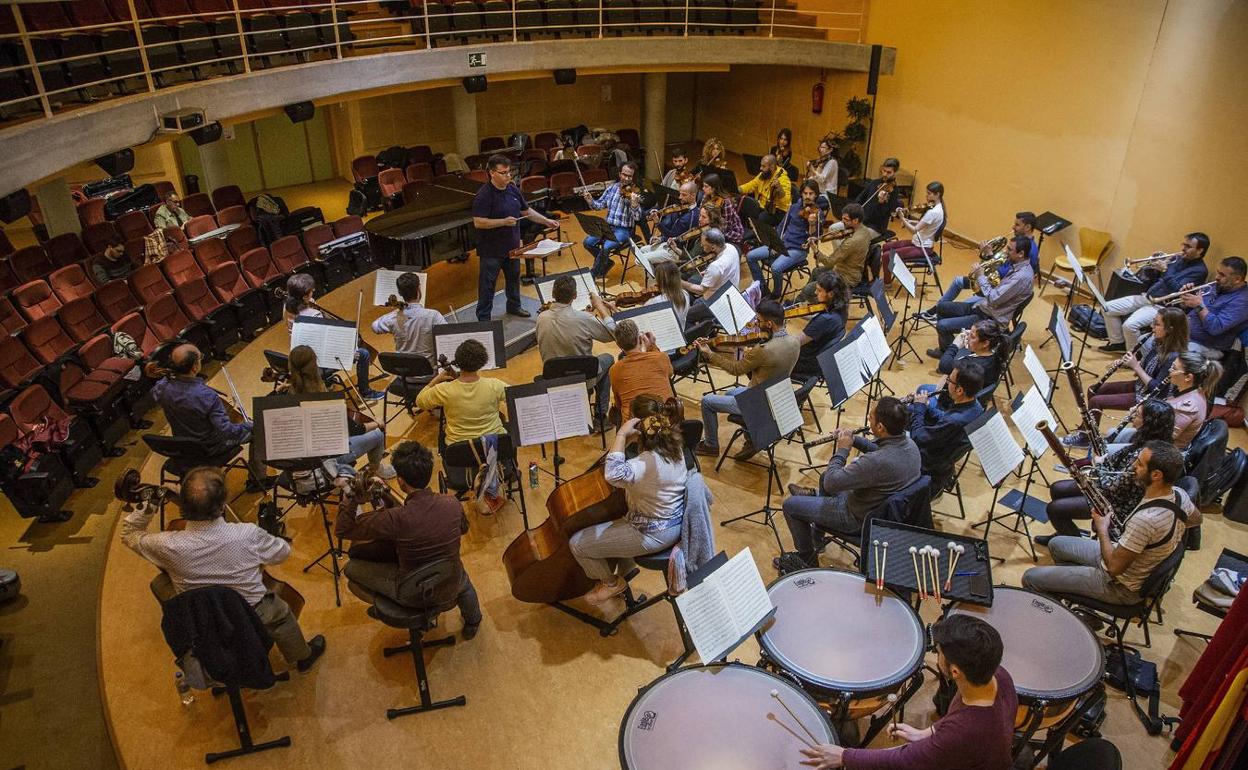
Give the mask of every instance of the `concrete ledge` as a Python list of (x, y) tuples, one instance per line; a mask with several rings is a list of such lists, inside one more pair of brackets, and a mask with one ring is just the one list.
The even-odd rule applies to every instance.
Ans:
[[(791, 65), (798, 62), (805, 66), (864, 72), (869, 69), (870, 45), (778, 38), (701, 37), (620, 38), (499, 43), (370, 55), (291, 66), (175, 86), (152, 93), (119, 98), (80, 108), (48, 119), (27, 122), (0, 131), (0, 196), (79, 163), (122, 148), (143, 144), (155, 136), (156, 115), (185, 107), (204, 108), (210, 120), (223, 120), (305, 100), (321, 100), (375, 90), (399, 88), (425, 82), (453, 80), (467, 76), (550, 71), (557, 68), (625, 68), (636, 65), (639, 72), (661, 67), (675, 71), (709, 65)], [(885, 48), (880, 72), (892, 74), (897, 49)], [(468, 52), (487, 53), (487, 67), (468, 69)]]

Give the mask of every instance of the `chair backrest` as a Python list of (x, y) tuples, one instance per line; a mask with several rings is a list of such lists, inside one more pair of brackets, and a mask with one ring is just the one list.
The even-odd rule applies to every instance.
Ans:
[(1174, 551), (1155, 568), (1144, 581), (1140, 589), (1140, 595), (1145, 602), (1154, 605), (1164, 597), (1180, 567), (1186, 548), (1183, 540), (1179, 539)]
[(1113, 243), (1111, 235), (1107, 232), (1087, 227), (1079, 227), (1080, 256), (1085, 259), (1094, 261), (1098, 264), (1112, 249)]
[(547, 380), (575, 376), (579, 377), (585, 380), (597, 380), (599, 363), (595, 356), (588, 356), (566, 356), (552, 358), (544, 362), (542, 378)]
[(887, 498), (878, 509), (869, 513), (863, 525), (864, 538), (869, 526), (869, 522), (874, 518), (913, 525), (931, 529), (933, 525), (931, 513), (929, 488), (930, 478), (924, 475), (910, 485)]
[[(1194, 478), (1199, 490), (1207, 490), (1206, 494), (1211, 497), (1215, 497), (1221, 492), (1220, 485), (1213, 479), (1220, 469), (1225, 458), (1229, 435), (1227, 423), (1221, 419), (1209, 419), (1203, 424), (1185, 452), (1185, 461), (1187, 473)], [(1199, 506), (1211, 503), (1213, 499), (1204, 499), (1199, 494), (1191, 497)]]
[(460, 578), (461, 567), (456, 559), (446, 558), (423, 564), (401, 578), (395, 592), (402, 599), (398, 603), (405, 608), (444, 611), (455, 605)]
[(388, 373), (401, 377), (426, 377), (434, 374), (432, 364), (424, 357), (415, 353), (379, 352), (378, 362), (382, 369)]
[(701, 441), (704, 430), (704, 425), (700, 420), (686, 419), (681, 422), (680, 429), (687, 469), (696, 469), (700, 467), (693, 450)]
[(180, 459), (196, 459), (205, 457), (203, 442), (195, 438), (158, 434), (143, 434), (142, 439), (152, 451), (164, 457)]

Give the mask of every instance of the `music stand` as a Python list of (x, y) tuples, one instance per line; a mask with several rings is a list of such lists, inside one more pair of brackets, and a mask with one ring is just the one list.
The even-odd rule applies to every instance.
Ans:
[[(600, 248), (605, 248), (606, 242), (613, 242), (615, 237), (614, 230), (603, 218), (586, 214), (582, 212), (572, 212), (588, 237), (598, 237)], [(601, 291), (605, 293), (606, 279), (606, 272), (599, 278)], [(628, 245), (627, 241), (616, 248)]]
[(763, 156), (746, 153), (742, 153), (742, 157), (747, 171), (750, 175), (757, 175), (761, 170), (761, 161)]
[(1054, 235), (1068, 227), (1072, 224), (1070, 221), (1050, 211), (1046, 211), (1036, 217), (1036, 228), (1040, 233), (1037, 244), (1037, 250), (1042, 245), (1046, 235)]
[[(916, 331), (922, 321), (917, 310), (912, 316), (910, 312), (911, 299), (916, 298), (915, 290), (914, 277), (900, 257), (894, 254), (892, 263), (889, 268), (893, 275), (899, 281), (899, 290), (905, 289), (905, 302), (901, 316), (902, 324), (895, 342), (896, 347), (893, 359), (889, 364), (890, 371), (895, 362), (903, 359), (906, 352), (903, 347), (907, 348), (909, 352), (914, 354), (919, 363), (923, 362), (923, 357), (909, 340), (909, 335)], [(911, 328), (907, 332), (907, 324)]]
[[(774, 417), (765, 389), (782, 382), (791, 390), (792, 386), (787, 373), (739, 392), (735, 396), (739, 412), (743, 420), (745, 432), (752, 446), (766, 453), (768, 481), (764, 503), (761, 508), (720, 522), (721, 527), (741, 520), (770, 527), (780, 550), (785, 550), (773, 518), (781, 509), (772, 505), (772, 481), (774, 480), (778, 494), (783, 494), (783, 483), (776, 466), (775, 453), (776, 444), (799, 431), (800, 427), (783, 434)], [(763, 516), (761, 521), (755, 517)]]
[[(568, 376), (551, 380), (541, 379), (533, 383), (509, 386), (505, 390), (505, 397), (510, 417), (508, 428), (514, 447), (533, 446), (535, 442), (522, 440), (530, 426), (522, 424), (525, 420), (524, 410), (516, 408), (518, 399), (547, 395), (551, 388), (575, 385), (583, 392), (588, 408), (588, 393), (585, 389), (587, 379), (577, 376)], [(537, 466), (539, 470), (552, 476), (557, 486), (563, 481), (560, 475), (560, 467), (563, 459), (558, 452), (558, 434), (551, 430), (551, 442), (553, 446), (553, 472)], [(546, 453), (544, 440), (535, 444), (540, 446), (544, 458)], [(589, 435), (588, 420), (584, 432), (576, 435)], [(567, 439), (573, 436), (564, 434)]]
[[(1011, 489), (999, 501), (1009, 512), (994, 517), (989, 508), (989, 517), (984, 521), (973, 525), (973, 527), (985, 526), (985, 535), (993, 522), (1002, 521), (1003, 526), (1018, 534), (1024, 534), (1034, 562), (1038, 560), (1027, 519), (1048, 523), (1047, 511), (1045, 502), (1028, 494), (1035, 475), (1039, 473), (1046, 486), (1051, 486), (1039, 463), (1048, 448), (1047, 443), (1034, 427), (1042, 419), (1053, 425), (1052, 414), (1034, 386), (1025, 394), (1020, 392), (1011, 405), (1011, 419), (1026, 439), (1023, 449), (1030, 462), (1022, 491)], [(1014, 516), (1012, 524), (1007, 525), (1003, 521)]]
[(679, 198), (679, 190), (665, 186), (658, 182), (651, 183), (651, 190), (655, 196), (657, 208), (662, 208), (670, 205)]
[(986, 479), (993, 488), (993, 497), (984, 520), (972, 525), (972, 528), (984, 527), (984, 538), (987, 539), (992, 523), (1002, 517), (994, 517), (992, 513), (998, 503), (1005, 478), (1015, 472), (1026, 458), (1027, 453), (1017, 444), (1000, 414), (995, 408), (991, 408), (967, 425), (965, 429)]

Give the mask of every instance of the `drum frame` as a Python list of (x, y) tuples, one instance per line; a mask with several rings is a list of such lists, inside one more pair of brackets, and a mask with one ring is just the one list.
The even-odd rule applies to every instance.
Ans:
[[(617, 749), (621, 770), (632, 770), (626, 759), (624, 749), (624, 739), (626, 727), (631, 723), (631, 718), (637, 705), (648, 692), (664, 680), (685, 672), (697, 669), (710, 668), (716, 669), (733, 667), (758, 671), (793, 687), (818, 713), (827, 714), (817, 701), (798, 684), (796, 685), (777, 674), (758, 667), (736, 662), (703, 664), (683, 667), (667, 671), (640, 689), (628, 705), (621, 720), (617, 741)], [(840, 746), (840, 737), (832, 723), (827, 723), (827, 727), (833, 742)]]
[[(919, 655), (912, 670), (886, 683), (869, 689), (855, 690), (832, 688), (810, 681), (780, 664), (768, 651), (768, 646), (763, 639), (765, 628), (758, 631), (755, 636), (760, 648), (760, 657), (757, 667), (779, 676), (793, 680), (799, 688), (823, 707), (824, 702), (830, 707), (826, 710), (834, 725), (851, 719), (850, 708), (852, 701), (862, 701), (897, 693), (897, 701), (890, 707), (871, 717), (867, 730), (863, 732), (858, 748), (867, 746), (889, 721), (894, 713), (903, 713), (904, 707), (921, 687), (925, 680), (923, 673), (926, 654), (931, 650), (929, 633), (921, 618), (911, 605), (892, 589), (884, 588), (886, 592), (898, 600), (917, 619), (923, 642), (923, 653)], [(768, 591), (778, 583), (795, 575), (810, 572), (840, 572), (862, 580), (860, 573), (834, 568), (810, 568), (789, 573), (778, 578), (767, 586)]]

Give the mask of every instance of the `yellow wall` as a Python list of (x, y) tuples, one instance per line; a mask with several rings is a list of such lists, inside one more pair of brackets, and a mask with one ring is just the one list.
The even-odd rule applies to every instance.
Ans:
[(867, 41), (898, 47), (896, 73), (881, 79), (872, 159), (895, 155), (924, 182), (938, 179), (946, 184), (951, 230), (980, 239), (1003, 232), (1015, 210), (1055, 211), (1079, 225), (1108, 230), (1125, 253), (1133, 255), (1176, 246), (1185, 231), (1203, 229), (1214, 239), (1213, 256), (1248, 252), (1248, 237), (1230, 221), (1240, 181), (1248, 177), (1244, 124), (1248, 119), (1248, 91), (1242, 80), (1248, 58), (1248, 7), (1233, 0), (1126, 0), (1025, 2), (1021, 0), (931, 0), (876, 0), (871, 4)]

